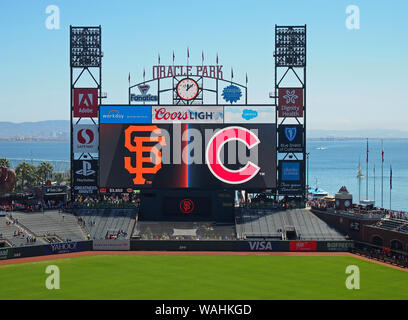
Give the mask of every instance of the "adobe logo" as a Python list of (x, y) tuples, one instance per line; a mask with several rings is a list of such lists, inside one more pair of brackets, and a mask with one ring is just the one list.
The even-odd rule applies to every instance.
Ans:
[(73, 105), (74, 117), (85, 118), (97, 117), (98, 115), (98, 88), (77, 88), (73, 90), (73, 99), (74, 101)]

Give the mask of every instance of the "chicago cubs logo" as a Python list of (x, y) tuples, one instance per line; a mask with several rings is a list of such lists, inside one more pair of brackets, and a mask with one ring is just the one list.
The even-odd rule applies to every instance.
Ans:
[(243, 168), (237, 170), (233, 170), (226, 168), (220, 159), (220, 154), (223, 146), (230, 141), (236, 140), (246, 145), (248, 149), (251, 149), (260, 143), (260, 141), (256, 134), (245, 128), (241, 127), (227, 127), (217, 132), (210, 140), (207, 146), (206, 153), (206, 162), (212, 174), (218, 179), (229, 184), (240, 184), (249, 181), (258, 174), (260, 168), (249, 160)]
[[(134, 168), (131, 163), (131, 157), (124, 157), (124, 161), (125, 169), (130, 173), (136, 175), (132, 182), (136, 185), (145, 184), (146, 180), (144, 177), (145, 174), (156, 174), (161, 168), (161, 152), (158, 147), (146, 145), (148, 143), (156, 142), (162, 146), (166, 145), (165, 137), (161, 134), (161, 130), (156, 126), (129, 126), (125, 131), (125, 147), (131, 152), (135, 152), (135, 161), (136, 165)], [(147, 132), (151, 134), (148, 136), (134, 136), (132, 140), (132, 133), (137, 132)], [(147, 167), (143, 165), (147, 163), (150, 163), (154, 165), (153, 167)], [(150, 156), (143, 156), (143, 153), (148, 153)], [(157, 136), (153, 136), (152, 133), (157, 134)], [(151, 155), (154, 154), (154, 160)]]
[(187, 198), (181, 201), (179, 206), (182, 213), (187, 214), (191, 213), (194, 209), (194, 203), (191, 199)]
[(92, 130), (88, 129), (82, 129), (78, 131), (77, 136), (77, 140), (82, 144), (91, 144), (94, 140), (94, 134)]
[(295, 127), (285, 127), (285, 130), (284, 130), (286, 138), (291, 142), (296, 138), (297, 130), (297, 128)]

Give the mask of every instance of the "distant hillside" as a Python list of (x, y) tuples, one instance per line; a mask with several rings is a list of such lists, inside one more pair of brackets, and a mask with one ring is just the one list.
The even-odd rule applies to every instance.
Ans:
[(31, 122), (16, 123), (8, 122), (0, 122), (0, 140), (21, 140), (25, 139), (44, 140), (57, 140), (61, 141), (65, 140), (69, 141), (69, 134), (70, 126), (68, 120), (49, 120), (51, 121)]
[[(38, 140), (48, 140), (69, 141), (69, 134), (70, 126), (68, 120), (51, 120), (49, 121), (16, 123), (8, 122), (0, 122), (0, 140)], [(368, 130), (308, 130), (307, 137), (309, 139), (361, 139), (365, 138), (390, 139), (408, 139), (408, 131), (380, 129), (372, 129)], [(86, 118), (80, 123), (87, 123)]]

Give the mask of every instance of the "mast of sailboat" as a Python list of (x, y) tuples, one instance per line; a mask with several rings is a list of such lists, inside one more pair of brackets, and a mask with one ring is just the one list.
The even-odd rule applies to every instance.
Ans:
[(373, 200), (375, 204), (376, 195), (375, 194), (375, 165), (374, 163), (373, 172), (373, 182), (374, 186), (373, 184), (374, 197)]
[(362, 174), (361, 169), (362, 171), (361, 162), (359, 158), (359, 164), (357, 178), (358, 178), (358, 182), (359, 198), (359, 204), (361, 201), (361, 182)]
[(383, 138), (381, 141), (382, 150), (382, 154), (381, 171), (381, 205), (382, 209), (384, 207), (383, 204), (383, 180), (384, 176), (383, 173), (384, 157)]
[(367, 139), (366, 156), (366, 200), (368, 200), (368, 177), (369, 179), (368, 170), (368, 154), (369, 150), (368, 145), (368, 137)]

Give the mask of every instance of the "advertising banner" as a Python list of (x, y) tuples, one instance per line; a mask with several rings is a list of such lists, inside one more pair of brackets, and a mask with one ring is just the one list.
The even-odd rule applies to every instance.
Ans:
[(288, 241), (267, 241), (263, 240), (257, 241), (253, 240), (255, 241), (243, 241), (242, 243), (243, 245), (242, 250), (247, 251), (289, 251), (289, 246)]
[(257, 124), (229, 126), (224, 124), (163, 124), (157, 125), (101, 124), (100, 129), (100, 175), (99, 184), (101, 188), (130, 188), (134, 189), (155, 188), (240, 188), (268, 189), (276, 187), (276, 125)]
[(98, 153), (98, 125), (81, 125), (77, 124), (73, 126), (73, 149), (74, 153)]
[(292, 251), (303, 251), (312, 252), (317, 250), (317, 241), (290, 241), (289, 246), (289, 250)]
[(128, 240), (107, 239), (106, 239), (102, 239), (98, 240), (94, 240), (93, 243), (93, 250), (96, 251), (129, 251), (130, 249), (130, 241)]
[(124, 106), (106, 105), (102, 105), (100, 108), (100, 117), (99, 119), (100, 123), (127, 123), (131, 124), (144, 123), (151, 123), (151, 119), (152, 113), (151, 106), (139, 105)]
[(81, 242), (66, 242), (64, 243), (57, 243), (51, 244), (44, 246), (44, 254), (48, 255), (49, 254), (59, 254), (63, 253), (76, 252), (83, 251), (83, 243)]
[(348, 251), (352, 248), (354, 247), (354, 243), (351, 241), (328, 241), (324, 244), (326, 244), (326, 248), (319, 248), (319, 251), (333, 251), (344, 252)]
[(67, 191), (67, 186), (43, 186), (42, 189), (43, 194), (46, 195), (59, 194), (68, 192)]
[(271, 124), (275, 123), (275, 110), (273, 106), (269, 107), (267, 106), (263, 107), (241, 106), (224, 106), (224, 123), (234, 123), (238, 124), (245, 123)]
[(278, 152), (285, 153), (302, 153), (304, 149), (303, 134), (303, 125), (280, 125), (278, 129)]
[(74, 187), (75, 193), (80, 194), (92, 194), (96, 193), (98, 189), (97, 185), (98, 171), (98, 160), (74, 160), (73, 165), (73, 173)]
[(0, 260), (4, 260), (9, 258), (9, 249), (5, 248), (0, 248)]
[(305, 184), (303, 175), (304, 165), (303, 161), (297, 160), (279, 160), (279, 192), (283, 194), (301, 194), (304, 192)]
[(222, 124), (224, 120), (223, 110), (223, 106), (153, 106), (151, 110), (152, 112), (152, 123), (196, 123), (194, 124), (217, 123)]
[(303, 88), (280, 88), (278, 91), (278, 117), (303, 117)]
[(74, 184), (77, 185), (87, 186), (88, 185), (97, 185), (97, 179), (98, 169), (97, 171), (98, 161), (96, 160), (74, 160), (73, 162), (74, 178)]
[(73, 91), (73, 109), (74, 117), (83, 118), (89, 118), (98, 116), (98, 88), (74, 88)]

